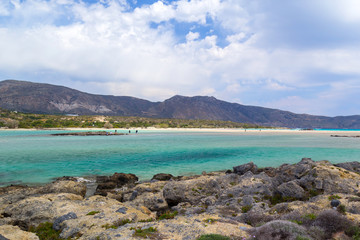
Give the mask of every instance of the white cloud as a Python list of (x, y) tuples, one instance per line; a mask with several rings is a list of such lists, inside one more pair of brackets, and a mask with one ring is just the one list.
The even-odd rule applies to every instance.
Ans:
[(193, 41), (199, 38), (200, 36), (201, 35), (197, 32), (192, 32), (190, 31), (186, 36), (186, 40), (189, 41)]
[[(105, 4), (88, 4), (71, 0), (23, 0), (0, 1), (0, 14), (8, 18), (8, 24), (0, 25), (0, 75), (29, 76), (30, 80), (52, 79), (53, 83), (60, 84), (64, 82), (81, 90), (97, 93), (119, 95), (130, 95), (155, 100), (162, 100), (175, 94), (188, 95), (212, 95), (232, 102), (239, 98), (245, 104), (253, 103), (303, 112), (335, 111), (326, 107), (326, 96), (332, 96), (336, 99), (346, 99), (346, 95), (335, 95), (335, 89), (340, 89), (342, 78), (316, 79), (309, 77), (314, 72), (338, 76), (345, 75), (352, 75), (352, 82), (360, 81), (360, 50), (357, 46), (332, 48), (306, 49), (297, 49), (281, 47), (263, 48), (258, 43), (265, 37), (264, 32), (256, 19), (264, 13), (255, 11), (252, 5), (246, 1), (232, 0), (180, 0), (169, 3), (162, 1), (132, 9), (125, 0), (107, 0)], [(311, 101), (318, 102), (321, 109), (316, 109), (316, 105), (312, 105), (294, 90), (323, 87), (318, 96), (311, 96)], [(186, 41), (180, 41), (175, 25), (183, 22), (195, 24), (184, 33)], [(254, 95), (263, 90), (264, 99), (245, 98), (245, 94)], [(281, 96), (267, 99), (267, 91), (274, 95), (281, 91)], [(221, 38), (226, 39), (228, 44), (220, 45)], [(198, 25), (208, 29), (203, 33)]]

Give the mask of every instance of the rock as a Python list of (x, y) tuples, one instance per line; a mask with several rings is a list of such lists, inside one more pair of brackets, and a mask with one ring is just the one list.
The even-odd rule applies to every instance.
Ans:
[(178, 204), (182, 202), (188, 202), (192, 204), (196, 204), (199, 203), (200, 199), (204, 198), (215, 193), (219, 192), (221, 188), (219, 183), (214, 178), (206, 176), (202, 176), (196, 179), (181, 181), (171, 181), (167, 183), (164, 187), (163, 191), (163, 195), (166, 201), (170, 207)]
[(98, 184), (96, 190), (94, 194), (102, 195), (103, 196), (107, 196), (107, 193), (110, 192), (116, 188), (119, 188), (125, 186), (134, 186), (135, 182), (139, 181), (138, 180), (138, 177), (136, 175), (132, 174), (118, 173), (116, 173), (109, 177), (107, 176), (97, 176), (96, 179), (96, 183)]
[(56, 218), (53, 224), (53, 229), (57, 231), (59, 231), (61, 228), (61, 223), (65, 221), (66, 220), (72, 219), (76, 219), (77, 217), (77, 215), (73, 212), (69, 212), (69, 213), (62, 216), (58, 218)]
[(0, 240), (9, 240), (9, 239), (4, 237), (4, 236), (0, 234)]
[(340, 167), (349, 171), (351, 171), (355, 172), (360, 173), (360, 162), (356, 161), (352, 162), (348, 162), (336, 164), (334, 164), (335, 166)]
[(98, 183), (97, 190), (107, 190), (116, 188), (117, 186), (115, 182), (109, 181), (110, 182)]
[(28, 232), (22, 230), (17, 226), (6, 225), (2, 225), (1, 227), (0, 225), (0, 240), (39, 240), (39, 238), (34, 233)]
[(255, 238), (259, 240), (264, 240), (287, 239), (294, 239), (292, 240), (299, 239), (301, 236), (301, 239), (312, 239), (307, 233), (306, 229), (298, 224), (287, 221), (279, 220), (275, 220), (267, 223), (259, 227), (254, 228), (247, 231)]
[(151, 180), (167, 181), (173, 178), (173, 175), (164, 173), (161, 173), (154, 175), (152, 179)]
[(257, 169), (258, 169), (256, 165), (252, 162), (251, 162), (249, 163), (248, 163), (241, 165), (233, 167), (233, 172), (237, 174), (242, 175), (249, 171), (253, 172), (251, 173), (256, 173)]
[(110, 180), (116, 183), (117, 187), (119, 187), (123, 186), (127, 184), (133, 184), (138, 181), (138, 177), (136, 175), (132, 174), (118, 173), (116, 173), (110, 177)]
[(116, 211), (116, 212), (124, 214), (126, 214), (126, 211), (129, 210), (125, 207), (122, 207), (117, 210)]
[(83, 197), (85, 196), (86, 192), (86, 186), (84, 182), (68, 181), (69, 180), (64, 181), (60, 180), (62, 181), (56, 181), (52, 183), (46, 185), (38, 190), (38, 193), (42, 194), (55, 193), (70, 193), (79, 195)]
[(135, 199), (138, 195), (138, 192), (135, 190), (134, 190), (131, 195), (130, 199), (129, 200), (131, 201)]
[(305, 193), (304, 189), (300, 186), (298, 185), (296, 181), (289, 181), (291, 182), (284, 183), (277, 187), (277, 190), (283, 197), (288, 198), (300, 199), (304, 198), (305, 194)]
[(35, 197), (29, 197), (12, 204), (10, 204), (4, 209), (4, 213), (10, 216), (10, 220), (13, 225), (17, 225), (26, 231), (30, 226), (36, 226), (43, 222), (52, 222), (58, 217), (62, 216), (65, 211), (70, 211), (65, 208), (70, 208), (69, 207), (68, 203), (76, 202), (83, 199), (81, 196), (73, 194), (63, 193), (58, 194), (47, 194)]
[(337, 207), (339, 206), (341, 202), (339, 200), (335, 199), (333, 199), (333, 201), (332, 199), (330, 203), (331, 207), (335, 208), (334, 207), (336, 208)]

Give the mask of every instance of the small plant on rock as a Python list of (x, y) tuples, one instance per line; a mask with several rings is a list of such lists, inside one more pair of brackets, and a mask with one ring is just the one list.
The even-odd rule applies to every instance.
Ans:
[(341, 197), (337, 195), (331, 195), (328, 197), (329, 201), (339, 199), (341, 199)]
[(345, 230), (345, 234), (348, 236), (352, 237), (355, 240), (360, 240), (360, 227), (355, 225), (351, 226)]
[(242, 213), (246, 213), (251, 210), (252, 206), (250, 205), (244, 205), (246, 206), (242, 206), (241, 211), (242, 209)]
[(149, 238), (150, 237), (154, 235), (157, 231), (157, 229), (152, 227), (146, 228), (147, 229), (143, 229), (140, 227), (136, 228), (130, 228), (131, 230), (135, 230), (134, 234), (132, 235), (135, 237)]
[(205, 234), (207, 235), (203, 235), (196, 239), (199, 240), (231, 240), (230, 238), (222, 235), (216, 234)]
[(163, 214), (158, 217), (158, 220), (171, 219), (172, 219), (179, 213), (176, 211), (172, 212), (167, 212)]
[(203, 222), (211, 224), (215, 223), (217, 220), (218, 219), (209, 218), (208, 219), (204, 219)]
[(53, 229), (53, 223), (47, 222), (45, 222), (40, 224), (36, 227), (30, 227), (29, 231), (34, 233), (38, 236), (40, 240), (50, 240), (48, 239), (55, 240), (61, 240), (60, 236), (60, 231), (57, 231)]
[(314, 222), (313, 224), (314, 226), (318, 226), (324, 229), (324, 231), (326, 234), (327, 239), (331, 237), (333, 233), (341, 231), (343, 231), (348, 228), (347, 227), (352, 225), (350, 221), (344, 216), (338, 212), (334, 210), (326, 210), (322, 212), (321, 212)]
[(345, 214), (346, 213), (346, 209), (345, 205), (341, 204), (337, 207), (337, 211), (341, 213), (341, 214)]
[(92, 211), (86, 214), (87, 215), (94, 215), (98, 213), (100, 213), (100, 211)]

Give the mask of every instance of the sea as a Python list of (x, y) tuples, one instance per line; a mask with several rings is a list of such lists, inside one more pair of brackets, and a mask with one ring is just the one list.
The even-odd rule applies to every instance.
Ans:
[[(53, 133), (66, 132), (62, 130), (32, 130), (0, 131), (0, 186), (7, 186), (13, 184), (19, 184), (34, 185), (48, 183), (59, 177), (65, 176), (90, 177), (98, 175), (111, 175), (117, 172), (136, 174), (140, 180), (148, 180), (158, 173), (168, 173), (177, 176), (200, 174), (204, 171), (208, 172), (228, 169), (252, 161), (260, 167), (270, 166), (275, 167), (285, 163), (293, 164), (298, 162), (304, 157), (311, 158), (316, 161), (325, 160), (335, 163), (360, 160), (360, 138), (330, 137), (330, 134), (324, 134), (314, 131), (314, 133), (294, 131), (275, 132), (259, 131), (206, 131), (151, 130), (139, 129), (137, 135), (134, 130), (129, 135), (113, 136), (52, 136)], [(128, 130), (118, 130), (118, 132), (128, 133)]]

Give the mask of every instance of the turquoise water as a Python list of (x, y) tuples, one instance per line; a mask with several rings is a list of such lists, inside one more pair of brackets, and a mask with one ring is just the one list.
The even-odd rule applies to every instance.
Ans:
[(0, 186), (12, 184), (34, 184), (50, 182), (54, 177), (69, 176), (110, 175), (115, 172), (134, 173), (141, 179), (150, 179), (154, 174), (162, 172), (180, 175), (198, 174), (204, 171), (210, 171), (230, 169), (234, 166), (253, 161), (259, 166), (278, 166), (284, 163), (296, 163), (304, 157), (310, 157), (315, 160), (329, 160), (334, 163), (349, 161), (358, 161), (360, 157), (360, 138), (331, 138), (329, 134), (293, 133), (251, 133), (228, 133), (160, 131), (141, 130), (138, 134), (119, 136), (93, 136), (89, 137), (73, 136), (50, 136), (49, 134), (61, 131), (0, 131)]

